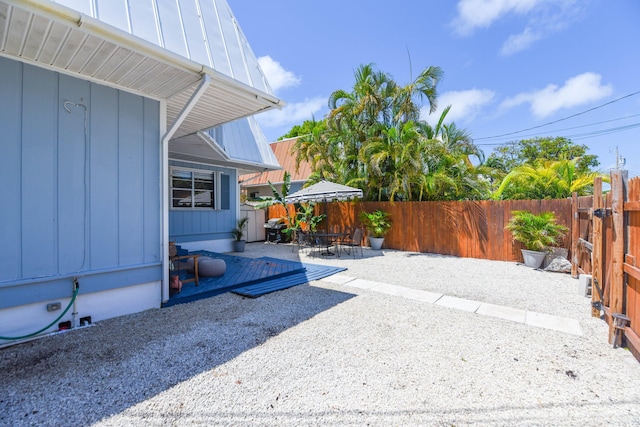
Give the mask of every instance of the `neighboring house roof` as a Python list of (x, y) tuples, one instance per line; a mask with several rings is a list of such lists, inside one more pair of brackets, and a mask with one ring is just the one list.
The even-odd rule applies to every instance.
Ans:
[(270, 171), (258, 175), (254, 174), (243, 175), (239, 178), (242, 187), (252, 187), (266, 185), (270, 182), (273, 184), (281, 184), (284, 180), (284, 172), (287, 171), (291, 176), (291, 182), (306, 182), (312, 172), (311, 164), (305, 161), (301, 162), (297, 169), (295, 155), (291, 151), (298, 138), (291, 138), (270, 143), (271, 149), (283, 169)]
[(122, 0), (115, 2), (111, 0), (0, 0), (0, 54), (67, 74), (123, 89), (152, 98), (166, 101), (167, 109), (166, 125), (170, 138), (178, 138), (284, 105), (273, 94), (231, 10), (225, 0), (184, 1)]

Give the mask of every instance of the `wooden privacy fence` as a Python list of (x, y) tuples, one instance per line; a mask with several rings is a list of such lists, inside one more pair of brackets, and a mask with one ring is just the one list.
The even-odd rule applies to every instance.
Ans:
[[(513, 241), (511, 233), (504, 229), (510, 219), (512, 210), (527, 210), (537, 214), (546, 211), (554, 211), (559, 223), (571, 228), (572, 224), (572, 199), (567, 199), (553, 200), (481, 201), (421, 202), (339, 202), (321, 203), (316, 206), (317, 213), (326, 213), (328, 217), (328, 226), (333, 230), (351, 230), (360, 225), (359, 214), (363, 211), (369, 212), (379, 209), (390, 213), (393, 225), (385, 240), (384, 247), (391, 249), (495, 260), (522, 262), (521, 243)], [(269, 208), (268, 218), (278, 218), (284, 216), (284, 206), (273, 206)], [(571, 233), (563, 241), (563, 247), (571, 249)], [(293, 206), (288, 207), (293, 213)]]
[[(599, 317), (604, 310), (604, 317), (609, 325), (609, 340), (611, 344), (616, 337), (616, 330), (620, 331), (624, 342), (640, 361), (640, 195), (640, 177), (628, 180), (622, 171), (616, 170), (611, 172), (611, 191), (603, 197), (602, 192), (602, 179), (596, 179), (594, 183), (594, 196), (578, 198), (574, 197), (574, 202), (578, 207), (574, 213), (573, 236), (574, 252), (576, 256), (572, 258), (574, 276), (578, 274), (588, 274), (592, 276), (592, 316)], [(614, 320), (616, 317), (623, 320), (616, 329)]]

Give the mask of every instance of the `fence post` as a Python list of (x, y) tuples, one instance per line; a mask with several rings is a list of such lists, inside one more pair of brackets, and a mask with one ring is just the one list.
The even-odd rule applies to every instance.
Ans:
[[(612, 224), (613, 228), (612, 233), (613, 238), (612, 255), (611, 290), (609, 304), (611, 314), (623, 312), (624, 259), (625, 246), (624, 213), (625, 189), (625, 184), (623, 176), (623, 171), (619, 169), (611, 170), (612, 217)], [(615, 331), (613, 325), (613, 318), (609, 318), (609, 343), (612, 343)]]
[(571, 275), (574, 279), (578, 277), (578, 265), (579, 261), (578, 250), (578, 244), (580, 223), (579, 219), (578, 204), (577, 194), (575, 191), (572, 195), (571, 212), (571, 261)]
[[(603, 303), (598, 288), (602, 291), (604, 287), (603, 281), (602, 262), (603, 236), (602, 232), (603, 226), (603, 219), (590, 214), (593, 227), (592, 271), (592, 317), (600, 317), (600, 309), (595, 307), (600, 303)], [(604, 205), (602, 190), (602, 177), (595, 177), (594, 184), (592, 210), (603, 209)]]

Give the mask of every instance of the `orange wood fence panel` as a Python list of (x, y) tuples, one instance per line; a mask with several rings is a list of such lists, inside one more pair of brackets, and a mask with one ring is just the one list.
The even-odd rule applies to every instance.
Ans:
[[(328, 217), (320, 227), (328, 227), (332, 230), (351, 230), (361, 226), (359, 216), (362, 211), (370, 212), (379, 209), (390, 213), (393, 225), (385, 240), (384, 247), (400, 250), (494, 260), (522, 262), (521, 243), (513, 241), (510, 232), (505, 229), (513, 210), (527, 210), (537, 214), (546, 211), (554, 212), (560, 223), (571, 229), (572, 223), (571, 199), (553, 200), (479, 201), (421, 202), (337, 202), (319, 203), (316, 207), (317, 213), (326, 213)], [(283, 206), (272, 206), (268, 213), (269, 218), (278, 218), (283, 216), (285, 211)], [(571, 250), (571, 232), (569, 231), (561, 246)]]
[(631, 349), (636, 357), (640, 360), (640, 177), (636, 177), (628, 181), (627, 192), (627, 201), (624, 205), (625, 214), (627, 218), (627, 252), (625, 256), (626, 288), (626, 310), (625, 314), (630, 318), (630, 324), (625, 332), (625, 336)]
[[(600, 317), (600, 304), (602, 304), (602, 298), (601, 293), (604, 288), (603, 271), (603, 218), (592, 214), (592, 224), (593, 232), (589, 241), (592, 243), (592, 258), (591, 262), (592, 286), (592, 317)], [(594, 194), (592, 204), (593, 209), (597, 211), (602, 210), (604, 206), (604, 202), (602, 194), (602, 178), (596, 178), (594, 182)]]

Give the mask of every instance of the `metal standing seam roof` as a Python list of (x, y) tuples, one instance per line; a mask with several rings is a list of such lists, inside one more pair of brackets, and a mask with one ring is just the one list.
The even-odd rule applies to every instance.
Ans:
[[(207, 161), (224, 166), (237, 167), (242, 171), (259, 171), (281, 169), (278, 160), (270, 148), (266, 138), (253, 117), (249, 117), (228, 123), (224, 125), (172, 140), (169, 145), (169, 154), (172, 159), (198, 162)], [(245, 140), (250, 134), (257, 144), (238, 144), (234, 141)], [(258, 164), (255, 159), (263, 159)]]
[(284, 105), (273, 94), (245, 37), (225, 0), (28, 0), (0, 0), (0, 55), (20, 60), (157, 99), (167, 100), (167, 129), (171, 127), (205, 75), (209, 76), (210, 84), (174, 134), (174, 139)]

